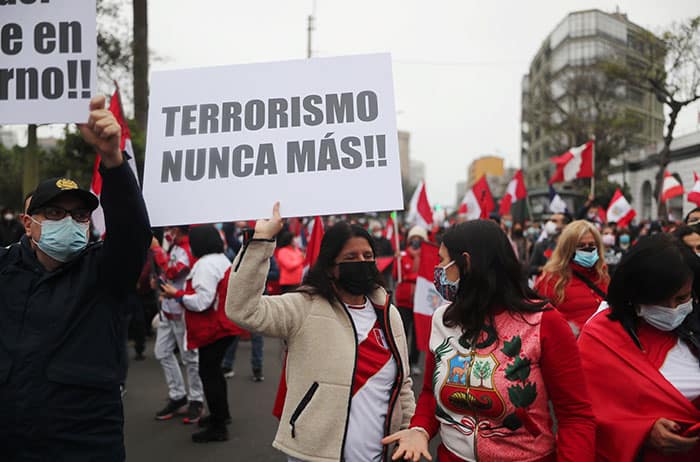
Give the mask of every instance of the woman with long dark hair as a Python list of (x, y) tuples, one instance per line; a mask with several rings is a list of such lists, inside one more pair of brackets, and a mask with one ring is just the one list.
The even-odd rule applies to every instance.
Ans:
[(697, 296), (693, 290), (700, 259), (675, 238), (665, 233), (642, 238), (624, 255), (613, 276), (608, 291), (608, 306), (603, 306), (584, 326), (579, 341), (585, 377), (589, 387), (598, 426), (596, 445), (597, 460), (616, 461), (662, 461), (687, 462), (700, 460), (700, 339), (700, 314), (697, 308)]
[(287, 454), (289, 461), (332, 461), (363, 462), (387, 460), (389, 450), (381, 444), (382, 437), (407, 426), (415, 407), (408, 362), (407, 346), (400, 315), (382, 286), (375, 261), (376, 252), (373, 240), (364, 228), (341, 221), (325, 231), (317, 260), (298, 290), (279, 296), (263, 296), (269, 258), (275, 249), (275, 237), (283, 227), (276, 203), (272, 219), (257, 221), (253, 239), (246, 245), (234, 262), (225, 311), (231, 320), (252, 331), (286, 339), (288, 346), (286, 373), (287, 390), (279, 426), (273, 446)]
[(162, 286), (163, 296), (176, 299), (185, 309), (186, 340), (185, 349), (199, 351), (199, 372), (210, 413), (209, 416), (196, 420), (205, 429), (192, 435), (193, 441), (199, 443), (227, 440), (229, 436), (226, 426), (231, 420), (227, 396), (226, 381), (220, 366), (226, 350), (236, 336), (243, 331), (225, 316), (224, 306), (230, 262), (224, 253), (224, 245), (218, 230), (212, 225), (191, 227), (189, 235), (191, 252), (196, 261), (187, 278), (185, 289), (180, 291), (168, 284)]
[[(436, 289), (448, 303), (437, 309), (433, 317), (423, 388), (409, 429), (385, 438), (384, 443), (400, 442), (395, 458), (402, 457), (417, 461), (422, 456), (428, 457), (428, 441), (439, 432), (442, 442), (437, 452), (441, 462), (477, 460), (522, 461), (593, 461), (595, 425), (585, 384), (581, 379), (582, 369), (574, 337), (564, 318), (528, 288), (524, 274), (507, 237), (492, 221), (476, 220), (457, 225), (446, 232), (439, 250), (440, 262), (435, 269), (434, 283)], [(548, 404), (552, 402), (558, 425), (558, 433), (555, 440)]]

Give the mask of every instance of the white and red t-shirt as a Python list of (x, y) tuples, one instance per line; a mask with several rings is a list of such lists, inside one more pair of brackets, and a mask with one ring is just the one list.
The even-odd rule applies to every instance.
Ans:
[(344, 452), (344, 459), (348, 462), (361, 462), (380, 461), (383, 449), (381, 441), (384, 435), (384, 426), (388, 411), (391, 392), (396, 380), (397, 366), (383, 332), (380, 328), (374, 306), (368, 299), (363, 307), (346, 305), (353, 321), (357, 334), (358, 349), (357, 360), (353, 382), (352, 395), (346, 442)]
[(698, 366), (698, 359), (691, 351), (687, 344), (683, 341), (679, 339), (676, 344), (668, 352), (664, 362), (659, 371), (665, 378), (689, 400), (692, 401), (700, 397), (700, 369)]

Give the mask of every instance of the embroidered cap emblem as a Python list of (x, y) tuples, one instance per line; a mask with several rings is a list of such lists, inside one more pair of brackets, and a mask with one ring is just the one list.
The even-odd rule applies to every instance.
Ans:
[(78, 189), (78, 186), (76, 182), (72, 180), (64, 178), (60, 178), (62, 179), (58, 179), (56, 183), (56, 187), (62, 190), (69, 190)]

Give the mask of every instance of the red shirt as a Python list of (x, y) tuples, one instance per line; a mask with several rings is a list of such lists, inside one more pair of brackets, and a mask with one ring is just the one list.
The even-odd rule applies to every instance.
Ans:
[[(550, 273), (543, 273), (538, 279), (535, 285), (535, 290), (544, 297), (550, 300), (555, 307), (562, 313), (566, 320), (574, 324), (580, 329), (585, 323), (597, 310), (604, 299), (572, 272), (569, 283), (565, 286), (563, 300), (556, 302), (554, 287), (560, 276)], [(584, 275), (605, 293), (607, 293), (608, 283), (597, 279), (597, 274), (594, 269), (587, 268), (571, 263), (569, 268)]]

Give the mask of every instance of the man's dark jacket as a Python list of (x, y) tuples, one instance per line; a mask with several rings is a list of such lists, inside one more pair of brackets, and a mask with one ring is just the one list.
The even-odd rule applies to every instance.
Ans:
[(133, 291), (144, 262), (151, 235), (146, 210), (137, 182), (125, 161), (121, 166), (100, 170), (103, 178), (101, 198), (108, 235), (104, 241), (88, 246), (79, 256), (49, 273), (38, 262), (28, 239), (24, 236), (20, 242), (0, 251), (0, 461), (49, 461), (54, 462), (121, 461), (125, 459), (123, 439), (123, 412), (119, 386), (126, 368), (124, 322), (127, 294)]

